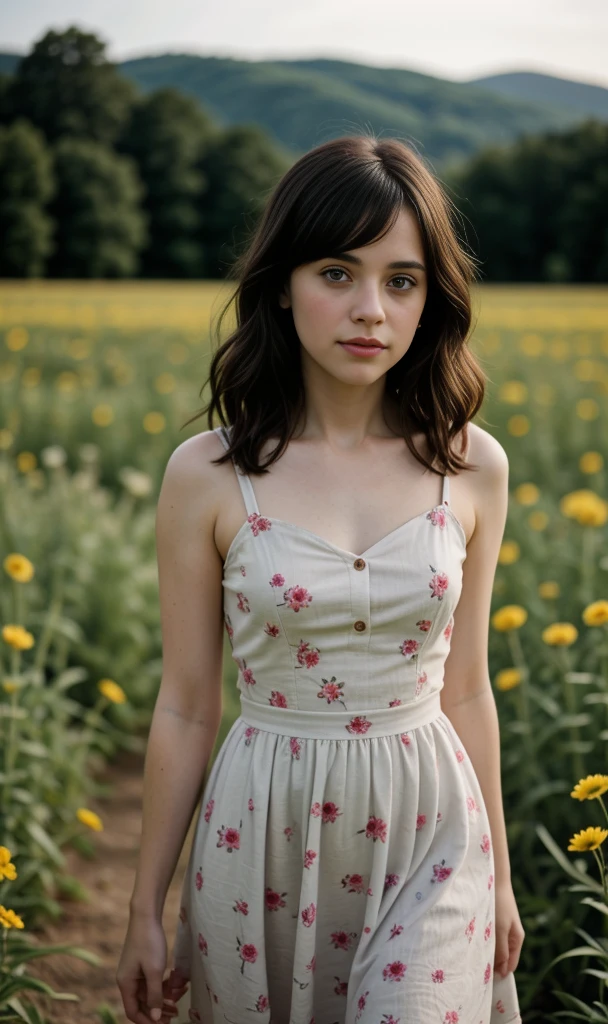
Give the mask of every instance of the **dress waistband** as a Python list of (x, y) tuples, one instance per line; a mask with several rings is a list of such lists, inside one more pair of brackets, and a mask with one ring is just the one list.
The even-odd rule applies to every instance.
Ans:
[(245, 723), (266, 731), (303, 738), (349, 739), (362, 739), (396, 734), (409, 731), (432, 721), (442, 714), (439, 690), (432, 690), (423, 697), (402, 705), (358, 711), (311, 711), (279, 707), (258, 702), (241, 695), (241, 718)]

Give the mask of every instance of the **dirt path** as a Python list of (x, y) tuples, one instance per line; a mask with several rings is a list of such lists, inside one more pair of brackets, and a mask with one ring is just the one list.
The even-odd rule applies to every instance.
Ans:
[[(114, 763), (108, 766), (101, 777), (102, 782), (112, 787), (110, 797), (90, 802), (90, 808), (100, 815), (104, 826), (103, 832), (92, 833), (98, 854), (94, 860), (85, 860), (71, 849), (66, 851), (67, 871), (76, 877), (90, 893), (91, 903), (77, 903), (63, 899), (59, 901), (65, 912), (63, 919), (47, 925), (37, 934), (43, 944), (73, 943), (97, 954), (103, 961), (103, 966), (93, 967), (74, 957), (58, 954), (34, 963), (29, 973), (45, 981), (57, 991), (72, 992), (80, 997), (79, 1003), (59, 1002), (37, 996), (31, 999), (53, 1024), (101, 1023), (95, 1009), (102, 1003), (107, 1003), (114, 1011), (121, 1024), (127, 1024), (115, 976), (128, 922), (128, 906), (133, 886), (139, 845), (144, 758), (141, 754), (121, 752)], [(179, 899), (196, 817), (196, 811), (165, 904), (163, 919), (170, 963), (179, 906)], [(180, 1010), (188, 1000), (187, 994), (181, 1002)]]

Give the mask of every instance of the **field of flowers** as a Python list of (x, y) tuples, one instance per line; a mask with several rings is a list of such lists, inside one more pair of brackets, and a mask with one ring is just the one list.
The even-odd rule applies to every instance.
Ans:
[[(94, 772), (120, 749), (142, 750), (162, 670), (154, 528), (156, 496), (169, 455), (187, 436), (207, 427), (203, 419), (182, 427), (199, 410), (209, 354), (209, 325), (222, 304), (226, 288), (218, 283), (0, 282), (0, 791), (0, 1019), (42, 1024), (45, 1019), (27, 1005), (27, 989), (43, 985), (23, 965), (46, 951), (36, 943), (36, 923), (60, 913), (60, 896), (83, 897), (77, 877), (66, 874), (64, 851), (69, 847), (91, 857), (102, 821), (88, 805), (99, 792)], [(514, 887), (526, 936), (516, 976), (524, 1021), (562, 1019), (552, 1015), (565, 1006), (569, 1018), (608, 1022), (608, 886), (604, 851), (608, 819), (602, 795), (608, 790), (608, 574), (606, 461), (608, 457), (608, 288), (479, 286), (474, 290), (475, 328), (471, 344), (488, 377), (487, 397), (477, 422), (500, 440), (510, 461), (510, 510), (496, 574), (490, 626), (489, 662), (501, 724), (503, 789)], [(238, 712), (233, 663), (227, 656), (223, 720), (216, 752)], [(86, 950), (73, 947), (72, 956), (92, 957)]]

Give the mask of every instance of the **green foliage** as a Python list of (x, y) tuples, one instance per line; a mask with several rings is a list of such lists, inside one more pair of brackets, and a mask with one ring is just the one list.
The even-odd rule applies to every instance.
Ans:
[(53, 222), (44, 210), (54, 191), (51, 158), (40, 131), (21, 118), (6, 127), (0, 125), (0, 235), (2, 239), (0, 250), (0, 277), (35, 277), (42, 275), (46, 259), (52, 247)]
[(110, 146), (114, 144), (126, 120), (137, 93), (133, 85), (105, 57), (105, 44), (96, 36), (72, 26), (62, 32), (50, 30), (33, 46), (32, 51), (19, 62), (10, 89), (10, 102), (14, 116), (22, 116), (33, 122), (50, 142), (66, 135), (91, 139)]
[(130, 158), (119, 155), (97, 142), (63, 136), (56, 144), (53, 151), (57, 191), (49, 211), (56, 224), (56, 241), (49, 268), (53, 276), (76, 278), (119, 278), (132, 276), (138, 271), (140, 251), (147, 237), (146, 219), (140, 207), (142, 190), (136, 168)]

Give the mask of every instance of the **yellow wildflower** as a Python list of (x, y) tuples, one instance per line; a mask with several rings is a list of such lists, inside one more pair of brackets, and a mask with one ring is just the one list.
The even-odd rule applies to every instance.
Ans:
[(507, 422), (507, 429), (510, 434), (515, 437), (520, 437), (524, 436), (529, 432), (530, 426), (530, 419), (524, 414), (516, 414), (511, 416)]
[(571, 839), (568, 848), (569, 851), (588, 851), (593, 850), (602, 844), (608, 835), (608, 830), (598, 827), (589, 827), (574, 835)]
[(503, 383), (498, 392), (498, 397), (500, 401), (509, 404), (522, 404), (527, 400), (528, 394), (527, 386), (523, 382), (516, 380), (511, 380)]
[(92, 420), (95, 425), (105, 427), (114, 421), (114, 410), (109, 404), (99, 403), (93, 409), (91, 413)]
[(515, 541), (511, 540), (507, 540), (502, 542), (499, 550), (498, 559), (499, 564), (511, 564), (517, 561), (520, 556), (520, 545)]
[(594, 775), (589, 775), (577, 783), (570, 795), (572, 797), (580, 800), (597, 798), (608, 791), (608, 775), (596, 774)]
[(27, 582), (32, 579), (34, 572), (34, 567), (32, 563), (26, 556), (16, 553), (11, 553), (4, 558), (3, 566), (7, 574), (14, 580), (20, 582)]
[(605, 624), (608, 620), (608, 600), (603, 599), (592, 603), (583, 610), (582, 617), (586, 625), (591, 626), (596, 626)]
[(602, 468), (604, 463), (603, 456), (598, 451), (587, 451), (580, 456), (579, 463), (580, 471), (586, 474), (593, 474), (599, 472)]
[(2, 629), (2, 639), (16, 650), (25, 650), (31, 648), (34, 643), (34, 636), (22, 626), (13, 624), (7, 624)]
[(497, 631), (506, 632), (520, 627), (527, 621), (528, 615), (527, 611), (523, 607), (516, 605), (505, 605), (494, 613), (491, 620), (492, 624)]
[(549, 522), (549, 517), (546, 512), (539, 510), (534, 510), (529, 514), (527, 521), (530, 528), (537, 532), (545, 530)]
[(1, 905), (0, 906), (0, 924), (7, 929), (13, 927), (24, 929), (24, 924), (22, 918), (17, 915), (12, 909), (8, 909)]
[(549, 625), (541, 634), (543, 642), (551, 646), (569, 646), (575, 642), (578, 636), (578, 631), (573, 624), (565, 622), (559, 622)]
[(560, 594), (560, 587), (558, 582), (554, 581), (544, 581), (539, 584), (538, 589), (539, 596), (544, 599), (556, 599)]
[(498, 672), (496, 678), (496, 686), (498, 690), (505, 691), (509, 690), (520, 684), (522, 679), (522, 675), (520, 670), (514, 667), (502, 669)]
[(144, 430), (148, 433), (153, 434), (161, 433), (166, 428), (166, 421), (165, 417), (161, 412), (151, 411), (144, 416), (143, 423)]
[(35, 468), (37, 464), (37, 460), (35, 454), (29, 451), (21, 451), (16, 457), (16, 464), (19, 471), (23, 473), (29, 472)]
[(79, 808), (76, 813), (79, 820), (84, 824), (93, 830), (98, 831), (103, 830), (103, 826), (100, 818), (96, 813), (85, 808)]
[(11, 852), (6, 846), (0, 846), (0, 879), (5, 878), (13, 881), (17, 876), (15, 865), (11, 862)]
[(523, 505), (533, 505), (540, 499), (540, 490), (533, 482), (528, 482), (520, 485), (516, 488), (514, 494), (517, 501)]
[(603, 525), (608, 517), (608, 504), (593, 491), (589, 489), (579, 489), (564, 496), (560, 502), (560, 510), (566, 517), (575, 519), (582, 525), (598, 526)]
[(124, 691), (117, 683), (110, 679), (101, 679), (98, 684), (98, 688), (105, 697), (113, 703), (125, 703), (127, 699)]

